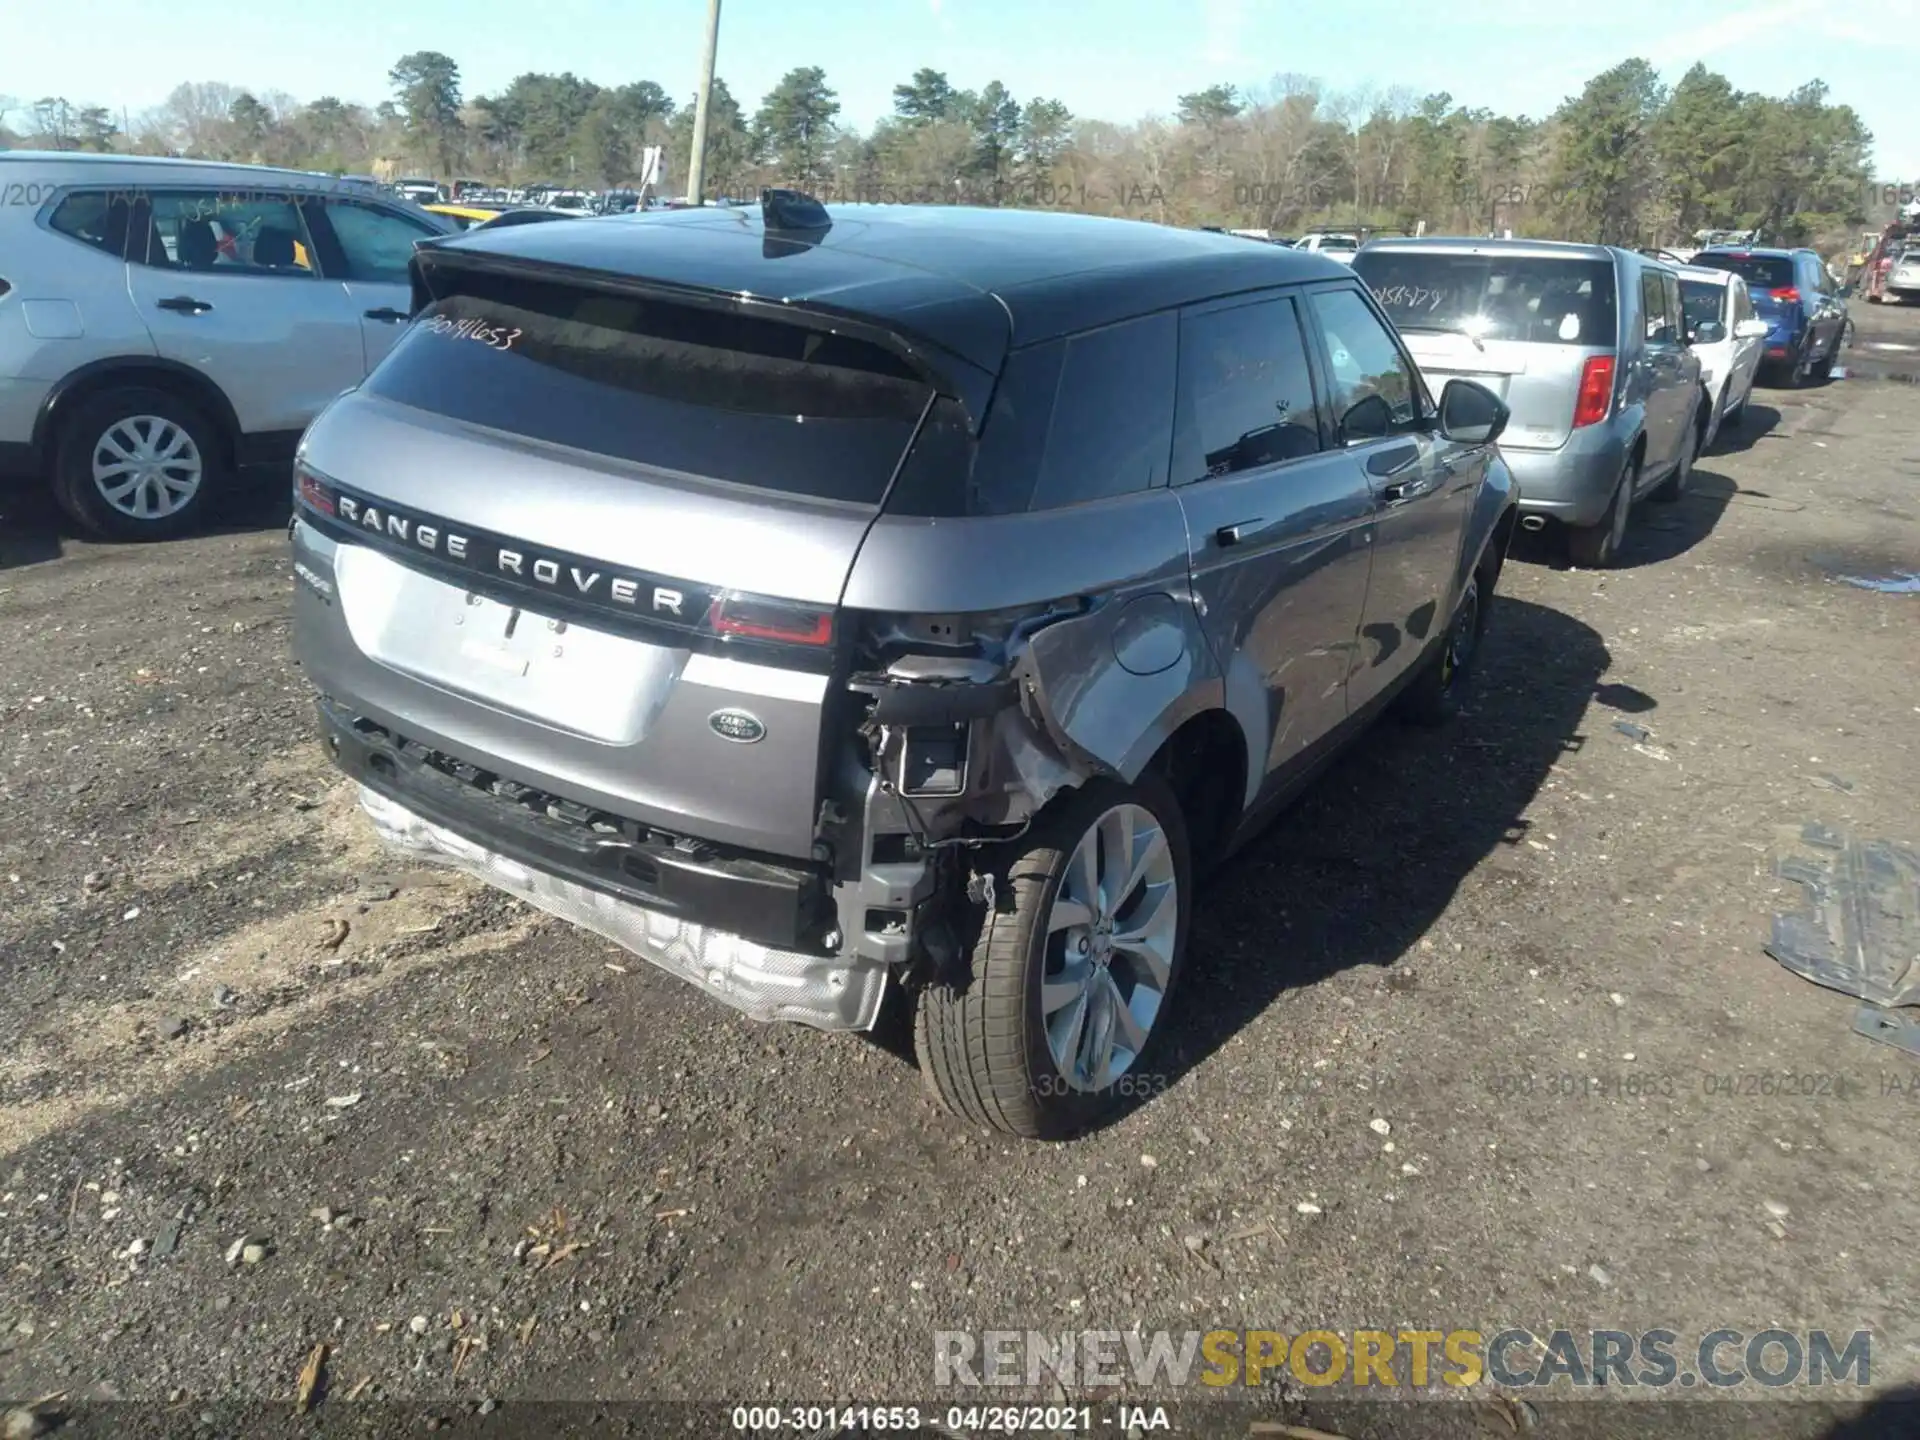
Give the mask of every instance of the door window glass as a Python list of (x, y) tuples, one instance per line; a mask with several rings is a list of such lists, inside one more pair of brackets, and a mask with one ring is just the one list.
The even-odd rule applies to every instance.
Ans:
[(408, 265), (416, 241), (429, 237), (434, 232), (407, 219), (382, 210), (344, 202), (330, 202), (326, 214), (346, 260), (346, 279), (404, 284), (408, 282)]
[(1641, 271), (1641, 295), (1645, 339), (1650, 343), (1664, 343), (1673, 338), (1667, 325), (1665, 298), (1659, 273), (1649, 268)]
[(313, 277), (316, 273), (312, 245), (299, 206), (288, 200), (229, 195), (210, 191), (161, 193), (152, 196), (144, 263), (152, 267), (214, 273), (247, 273)]
[(1418, 376), (1389, 330), (1355, 290), (1341, 289), (1313, 293), (1312, 302), (1325, 337), (1332, 380), (1333, 413), (1347, 442), (1398, 433), (1418, 426), (1424, 406)]
[(1176, 478), (1183, 483), (1308, 456), (1321, 450), (1321, 439), (1307, 354), (1293, 300), (1283, 298), (1185, 317), (1180, 324), (1180, 381), (1183, 397), (1181, 471)]
[(1683, 334), (1683, 312), (1677, 276), (1664, 271), (1660, 276), (1668, 336), (1677, 341)]

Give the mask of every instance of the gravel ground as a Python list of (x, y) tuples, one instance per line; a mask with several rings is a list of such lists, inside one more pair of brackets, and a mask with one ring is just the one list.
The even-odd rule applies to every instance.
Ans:
[[(457, 879), (393, 868), (324, 764), (286, 637), (291, 582), (273, 496), (212, 537), (130, 549), (74, 541), (31, 496), (0, 500), (0, 1395), (51, 1402), (99, 1433), (247, 1433), (288, 1422), (301, 1363), (325, 1342), (320, 1423), (595, 1426), (602, 1411), (529, 1410), (534, 1401), (593, 1400), (631, 1434), (707, 1415), (662, 1403), (955, 1401), (932, 1386), (935, 1329), (1468, 1328), (1872, 1331), (1875, 1390), (1920, 1379), (1919, 1149), (1920, 1061), (1850, 1034), (1852, 1002), (1793, 977), (1760, 951), (1771, 913), (1794, 903), (1769, 861), (1781, 834), (1809, 822), (1920, 842), (1920, 595), (1870, 593), (1835, 577), (1920, 570), (1920, 395), (1899, 371), (1920, 361), (1920, 314), (1861, 307), (1848, 378), (1813, 391), (1758, 391), (1746, 424), (1704, 457), (1687, 501), (1640, 511), (1623, 569), (1570, 571), (1543, 540), (1523, 543), (1503, 582), (1469, 715), (1440, 735), (1387, 727), (1362, 742), (1205, 895), (1164, 1088), (1084, 1142), (1041, 1148), (970, 1132), (939, 1116), (900, 1057), (864, 1039), (755, 1027), (601, 941)], [(1364, 1404), (1322, 1423), (1345, 1434), (1827, 1434), (1831, 1416), (1809, 1402), (1751, 1406)], [(1184, 1434), (1216, 1423), (1187, 1404)]]

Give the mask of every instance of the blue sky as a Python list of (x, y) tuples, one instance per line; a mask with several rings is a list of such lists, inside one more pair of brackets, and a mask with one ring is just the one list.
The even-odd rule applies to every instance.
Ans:
[[(1079, 114), (1118, 120), (1171, 111), (1176, 95), (1220, 80), (1256, 88), (1283, 71), (1314, 75), (1336, 90), (1366, 84), (1450, 91), (1459, 102), (1541, 116), (1597, 71), (1635, 53), (1653, 60), (1671, 80), (1701, 58), (1745, 88), (1778, 93), (1816, 76), (1861, 113), (1875, 135), (1882, 178), (1920, 181), (1920, 128), (1909, 100), (1920, 66), (1920, 0), (1876, 0), (1864, 7), (1833, 0), (1611, 0), (1597, 6), (1482, 0), (1406, 3), (1350, 0), (844, 0), (807, 6), (786, 0), (724, 0), (718, 70), (749, 110), (788, 67), (822, 64), (849, 120), (864, 126), (889, 110), (891, 87), (923, 64), (943, 68), (960, 87), (999, 78), (1019, 96), (1053, 95)], [(402, 52), (434, 47), (458, 60), (469, 95), (497, 89), (523, 70), (571, 71), (606, 85), (653, 78), (680, 99), (696, 84), (705, 0), (635, 5), (632, 0), (549, 0), (487, 7), (478, 0), (329, 0), (267, 4), (225, 0), (70, 0), (41, 10), (37, 26), (9, 25), (0, 54), (0, 93), (25, 102), (50, 94), (139, 111), (183, 79), (218, 80), (310, 98), (326, 93), (373, 103), (387, 95), (386, 70)]]

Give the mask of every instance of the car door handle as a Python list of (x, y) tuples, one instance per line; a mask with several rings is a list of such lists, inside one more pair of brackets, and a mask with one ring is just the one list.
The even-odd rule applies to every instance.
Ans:
[(187, 314), (196, 314), (210, 311), (214, 308), (210, 302), (205, 302), (189, 296), (176, 296), (159, 300), (155, 302), (157, 308)]
[(383, 307), (364, 311), (365, 318), (393, 323), (405, 322), (409, 317), (407, 313), (391, 307)]
[(1388, 504), (1400, 504), (1417, 497), (1433, 488), (1433, 482), (1422, 476), (1416, 476), (1403, 481), (1395, 482), (1382, 487), (1380, 494), (1383, 501)]
[(1221, 526), (1214, 533), (1215, 543), (1221, 547), (1229, 547), (1240, 543), (1248, 529), (1261, 523), (1260, 516)]

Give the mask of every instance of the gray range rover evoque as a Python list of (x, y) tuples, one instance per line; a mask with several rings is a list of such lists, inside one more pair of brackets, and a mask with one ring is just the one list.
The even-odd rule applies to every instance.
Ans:
[(294, 540), (297, 652), (319, 692), (325, 736), (382, 836), (422, 859), (457, 866), (613, 940), (756, 1017), (844, 1030), (873, 1027), (892, 988), (914, 999), (919, 1059), (937, 1098), (963, 1117), (1021, 1135), (1059, 1137), (1090, 1125), (1147, 1063), (1181, 970), (1197, 875), (1251, 835), (1334, 749), (1391, 701), (1430, 719), (1445, 714), (1479, 637), (1514, 523), (1515, 487), (1494, 445), (1507, 413), (1489, 391), (1455, 380), (1435, 405), (1398, 338), (1347, 266), (1234, 237), (1079, 216), (940, 208), (826, 207), (771, 191), (759, 210), (710, 209), (474, 233), (424, 245), (414, 257), (415, 318), (385, 362), (313, 423), (298, 454)]

